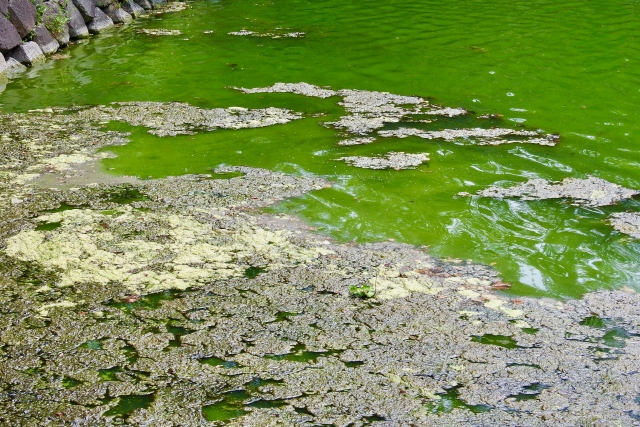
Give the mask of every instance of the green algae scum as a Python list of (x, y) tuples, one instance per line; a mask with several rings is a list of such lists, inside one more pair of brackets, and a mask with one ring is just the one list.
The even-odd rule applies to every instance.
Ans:
[(159, 10), (132, 23), (74, 43), (59, 54), (0, 84), (0, 361), (0, 426), (640, 426), (640, 143), (637, 3), (628, 1), (437, 1), (196, 0)]

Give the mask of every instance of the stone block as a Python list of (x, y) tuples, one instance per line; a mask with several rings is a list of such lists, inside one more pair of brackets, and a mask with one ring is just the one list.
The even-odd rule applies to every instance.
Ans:
[(124, 23), (130, 23), (133, 19), (131, 15), (129, 14), (118, 5), (114, 3), (102, 9), (106, 15), (110, 17), (115, 24)]
[(13, 25), (4, 15), (0, 15), (0, 53), (7, 53), (12, 50), (16, 47), (21, 44), (21, 38), (17, 31)]
[(0, 0), (0, 14), (4, 15), (5, 17), (8, 13), (8, 10), (9, 0)]
[(9, 0), (8, 11), (8, 18), (17, 30), (21, 38), (25, 37), (35, 28), (36, 24), (37, 13), (34, 4), (32, 4), (30, 0)]
[(136, 19), (138, 18), (146, 13), (144, 9), (139, 5), (132, 0), (123, 0), (121, 3), (121, 8), (129, 14), (134, 18)]
[(100, 8), (96, 8), (96, 13), (94, 19), (87, 25), (89, 32), (93, 34), (97, 34), (105, 31), (114, 27), (114, 23), (111, 18), (108, 17)]
[(73, 0), (74, 5), (75, 5), (81, 14), (83, 18), (85, 23), (89, 23), (94, 19), (95, 15), (96, 5), (94, 0)]
[(149, 0), (154, 8), (157, 8), (161, 6), (166, 4), (167, 2), (167, 0)]
[(31, 66), (36, 63), (41, 62), (45, 60), (45, 56), (43, 52), (36, 42), (31, 41), (23, 44), (17, 47), (11, 52), (9, 56), (24, 65)]
[(67, 11), (61, 7), (58, 3), (51, 1), (44, 3), (45, 9), (42, 17), (42, 21), (48, 30), (61, 46), (66, 46), (70, 40), (68, 24), (69, 18)]
[(152, 3), (148, 0), (134, 0), (136, 4), (137, 4), (147, 11), (153, 9), (153, 7)]
[(41, 24), (35, 27), (33, 41), (36, 42), (46, 56), (56, 53), (60, 46), (58, 42), (51, 34), (43, 24)]
[(67, 11), (69, 15), (69, 21), (68, 26), (69, 30), (69, 34), (72, 39), (83, 38), (88, 37), (89, 33), (88, 29), (82, 16), (80, 12), (73, 2), (72, 0), (67, 3)]
[(1, 53), (0, 56), (0, 76), (4, 76), (8, 68), (8, 66), (4, 57)]

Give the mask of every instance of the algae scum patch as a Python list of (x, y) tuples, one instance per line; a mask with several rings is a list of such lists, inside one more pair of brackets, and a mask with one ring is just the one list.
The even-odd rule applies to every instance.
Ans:
[[(3, 120), (23, 120), (25, 127), (1, 140), (9, 153), (23, 153), (2, 175), (2, 268), (0, 298), (3, 302), (0, 385), (0, 419), (21, 421), (21, 425), (147, 425), (158, 423), (169, 426), (236, 425), (528, 425), (608, 425), (611, 418), (633, 423), (640, 407), (633, 397), (638, 391), (638, 294), (621, 292), (599, 292), (565, 303), (525, 298), (512, 300), (493, 292), (504, 284), (491, 268), (467, 262), (442, 262), (409, 245), (388, 242), (362, 245), (333, 243), (289, 216), (261, 213), (256, 209), (329, 186), (324, 179), (308, 175), (294, 176), (248, 167), (219, 167), (213, 175), (192, 175), (120, 184), (95, 184), (56, 190), (26, 185), (36, 175), (65, 177), (75, 173), (75, 165), (92, 160), (95, 148), (125, 143), (126, 133), (98, 130), (99, 124), (115, 120), (146, 128), (162, 137), (222, 129), (239, 129), (285, 123), (303, 116), (285, 109), (201, 109), (184, 104), (126, 103), (102, 107), (79, 107), (70, 111), (54, 110), (34, 113), (43, 125), (33, 126), (25, 115), (3, 115)], [(331, 125), (353, 138), (373, 138), (380, 122), (408, 119), (409, 112), (448, 118), (465, 112), (433, 106), (422, 98), (358, 91), (333, 91), (307, 84), (284, 88), (320, 97), (340, 95), (348, 114)], [(386, 168), (427, 159), (397, 152), (373, 159)], [(351, 287), (376, 290), (370, 298), (354, 298)]]

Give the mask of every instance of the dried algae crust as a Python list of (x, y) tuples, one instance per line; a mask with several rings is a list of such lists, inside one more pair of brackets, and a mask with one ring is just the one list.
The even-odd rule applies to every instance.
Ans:
[[(78, 115), (42, 111), (32, 119), (27, 115), (0, 115), (3, 151), (11, 161), (0, 178), (0, 308), (0, 361), (0, 425), (48, 426), (218, 426), (368, 426), (522, 426), (629, 426), (640, 423), (640, 296), (632, 292), (596, 292), (576, 301), (510, 299), (491, 290), (498, 278), (490, 269), (460, 261), (444, 263), (411, 246), (396, 243), (338, 244), (312, 233), (292, 217), (260, 214), (253, 209), (328, 185), (316, 177), (295, 177), (249, 168), (227, 168), (244, 175), (227, 180), (211, 180), (206, 176), (188, 176), (124, 185), (103, 184), (57, 191), (25, 185), (28, 174), (71, 173), (80, 153), (90, 159), (93, 148), (126, 141), (126, 134), (102, 132)], [(192, 131), (194, 113), (167, 119), (169, 130)], [(377, 290), (374, 299), (360, 300), (349, 296), (349, 287), (366, 283)], [(103, 120), (114, 107), (95, 108), (96, 120)], [(9, 123), (17, 119), (24, 128), (9, 131)], [(44, 213), (65, 203), (66, 210)]]

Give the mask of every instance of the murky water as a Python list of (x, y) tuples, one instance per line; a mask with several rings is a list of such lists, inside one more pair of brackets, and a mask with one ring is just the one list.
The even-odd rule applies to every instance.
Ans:
[[(48, 62), (8, 86), (0, 98), (4, 111), (19, 111), (53, 105), (102, 104), (114, 101), (181, 101), (206, 108), (236, 106), (252, 108), (272, 106), (308, 113), (309, 117), (286, 125), (239, 131), (219, 131), (161, 139), (134, 127), (131, 144), (112, 150), (120, 157), (103, 161), (111, 173), (151, 177), (206, 172), (220, 164), (256, 166), (286, 172), (326, 176), (337, 183), (335, 187), (283, 203), (274, 210), (295, 213), (324, 232), (342, 240), (367, 241), (389, 239), (428, 246), (433, 254), (495, 265), (517, 294), (577, 296), (588, 290), (640, 285), (640, 243), (613, 231), (606, 221), (608, 213), (640, 209), (638, 200), (607, 208), (577, 208), (560, 201), (527, 202), (455, 197), (458, 192), (474, 192), (497, 183), (521, 182), (531, 178), (557, 179), (593, 175), (632, 188), (640, 188), (640, 125), (638, 107), (640, 103), (639, 43), (636, 35), (638, 3), (629, 0), (556, 2), (543, 0), (525, 2), (464, 0), (453, 2), (426, 0), (387, 1), (285, 0), (268, 1), (226, 0), (216, 2), (195, 0), (188, 11), (148, 19), (66, 50), (71, 58)], [(442, 105), (465, 108), (479, 114), (503, 114), (503, 126), (514, 127), (520, 124), (563, 136), (555, 148), (518, 144), (494, 147), (470, 146), (450, 142), (389, 138), (367, 146), (339, 147), (337, 131), (318, 125), (344, 114), (335, 98), (315, 99), (289, 94), (240, 94), (229, 86), (254, 87), (300, 81), (342, 89), (362, 89), (428, 97)], [(344, 156), (382, 154), (389, 151), (430, 152), (431, 161), (413, 171), (380, 171), (356, 169), (334, 159)], [(277, 39), (227, 35), (242, 28), (253, 31), (302, 31), (306, 37)], [(181, 30), (182, 35), (158, 37), (135, 33), (139, 27)], [(445, 123), (444, 127), (469, 126), (462, 119)]]

